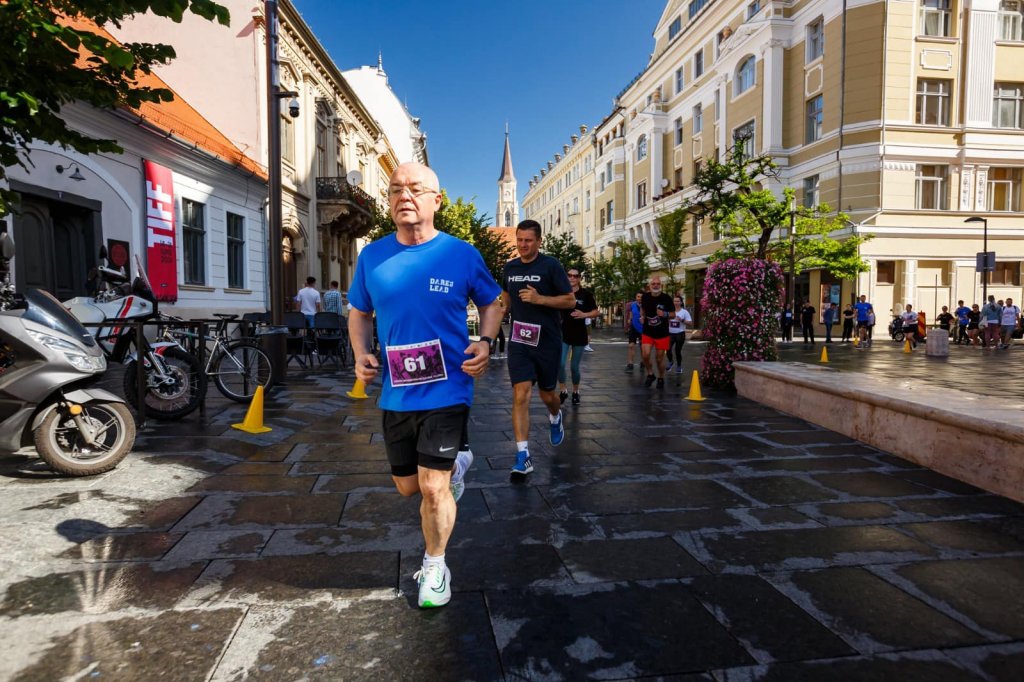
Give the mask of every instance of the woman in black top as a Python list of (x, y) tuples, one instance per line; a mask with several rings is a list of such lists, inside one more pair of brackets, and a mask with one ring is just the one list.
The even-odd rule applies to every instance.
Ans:
[(842, 314), (843, 318), (843, 326), (841, 342), (850, 342), (852, 335), (855, 312), (849, 304), (844, 309)]
[(804, 341), (805, 344), (815, 344), (813, 324), (813, 318), (816, 311), (807, 299), (801, 311), (801, 323)]

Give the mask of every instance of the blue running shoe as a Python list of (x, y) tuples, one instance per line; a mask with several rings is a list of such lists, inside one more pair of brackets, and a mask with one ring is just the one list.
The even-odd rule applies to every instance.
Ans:
[(560, 409), (558, 416), (557, 422), (552, 424), (551, 423), (550, 440), (551, 444), (555, 446), (559, 445), (564, 439), (563, 417)]
[(525, 475), (532, 473), (534, 469), (528, 451), (518, 451), (516, 461), (511, 470), (512, 474)]

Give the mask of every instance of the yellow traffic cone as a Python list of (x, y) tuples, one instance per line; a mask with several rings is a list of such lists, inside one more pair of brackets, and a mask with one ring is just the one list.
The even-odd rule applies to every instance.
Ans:
[(272, 429), (263, 425), (263, 411), (264, 389), (262, 385), (257, 387), (256, 392), (251, 402), (242, 424), (233, 424), (232, 428), (255, 434), (270, 432)]
[(701, 393), (698, 370), (694, 370), (692, 374), (691, 384), (687, 400), (694, 402), (698, 402), (706, 400)]
[(821, 363), (829, 363), (829, 361), (826, 347), (824, 347), (823, 346), (821, 355), (820, 360)]
[(365, 384), (361, 379), (356, 379), (352, 390), (346, 393), (347, 396), (354, 399), (366, 399), (369, 397), (365, 391)]
[(903, 349), (903, 353), (912, 353), (912, 347), (911, 342), (909, 338), (908, 337), (905, 341), (904, 347)]
[(858, 337), (854, 337), (852, 341), (854, 347), (858, 347), (860, 343), (859, 336)]

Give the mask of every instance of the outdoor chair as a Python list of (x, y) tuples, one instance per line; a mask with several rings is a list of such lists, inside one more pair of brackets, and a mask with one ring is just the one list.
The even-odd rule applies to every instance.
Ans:
[(299, 312), (284, 312), (283, 323), (289, 330), (286, 340), (286, 351), (288, 355), (286, 366), (295, 358), (303, 368), (311, 367), (313, 347), (312, 341), (305, 316)]
[(313, 335), (315, 347), (319, 358), (320, 367), (328, 359), (332, 360), (336, 367), (342, 367), (346, 364), (347, 352), (347, 337), (341, 316), (333, 312), (319, 312), (314, 315)]

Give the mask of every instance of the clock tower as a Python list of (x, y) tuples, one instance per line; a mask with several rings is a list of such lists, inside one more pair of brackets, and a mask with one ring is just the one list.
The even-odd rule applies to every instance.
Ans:
[(501, 172), (498, 182), (498, 198), (495, 222), (497, 227), (515, 227), (519, 221), (519, 214), (516, 190), (516, 182), (512, 167), (508, 128), (506, 124), (504, 152)]

